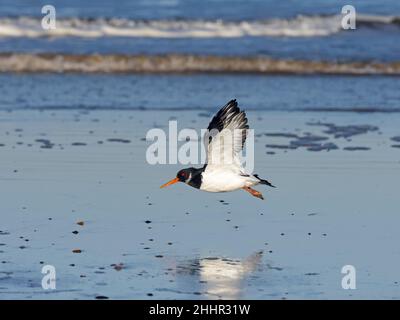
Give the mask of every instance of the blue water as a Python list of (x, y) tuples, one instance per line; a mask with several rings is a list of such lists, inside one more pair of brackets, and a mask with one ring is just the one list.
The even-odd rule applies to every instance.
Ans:
[[(122, 17), (138, 19), (168, 19), (181, 18), (194, 19), (198, 18), (205, 19), (225, 19), (229, 20), (256, 19), (261, 19), (275, 17), (289, 17), (301, 14), (308, 15), (339, 14), (343, 5), (354, 5), (358, 12), (385, 15), (398, 15), (400, 11), (400, 2), (396, 0), (377, 1), (373, 0), (312, 0), (302, 1), (288, 0), (284, 1), (270, 0), (191, 0), (120, 0), (116, 2), (109, 0), (52, 0), (51, 4), (56, 6), (58, 16), (69, 17)], [(2, 0), (0, 6), (2, 16), (41, 16), (41, 7), (50, 3), (44, 0), (35, 1), (17, 0)]]
[[(107, 54), (114, 53), (145, 54), (161, 54), (174, 53), (220, 55), (264, 55), (276, 58), (314, 60), (369, 61), (373, 60), (382, 61), (397, 61), (400, 57), (400, 41), (396, 41), (390, 36), (382, 37), (378, 30), (359, 30), (356, 35), (353, 31), (329, 37), (299, 38), (261, 38), (209, 39), (158, 39), (140, 38), (136, 39), (118, 38), (109, 38), (100, 40), (72, 38), (52, 39), (27, 39), (23, 38), (11, 39), (0, 39), (0, 44), (2, 52), (48, 52), (85, 54), (96, 53)], [(357, 42), (353, 42), (356, 37)]]
[[(396, 22), (389, 24), (359, 24), (357, 30), (343, 31), (325, 36), (294, 37), (280, 36), (245, 36), (234, 38), (216, 37), (196, 38), (189, 36), (181, 38), (137, 37), (109, 36), (90, 38), (64, 36), (60, 37), (0, 37), (0, 52), (50, 52), (80, 54), (98, 53), (103, 54), (115, 53), (132, 54), (162, 54), (171, 53), (246, 56), (263, 55), (275, 58), (342, 61), (397, 61), (400, 57), (400, 25)], [(319, 0), (305, 1), (267, 1), (255, 0), (251, 1), (239, 0), (234, 1), (212, 0), (199, 1), (191, 0), (178, 0), (100, 1), (55, 0), (51, 3), (56, 7), (58, 19), (85, 18), (95, 20), (101, 18), (122, 18), (131, 21), (175, 20), (192, 21), (250, 21), (289, 20), (300, 15), (317, 17), (341, 14), (342, 6), (350, 4), (355, 6), (358, 14), (376, 15), (381, 17), (400, 16), (400, 2), (395, 0), (381, 1), (364, 0), (360, 1)], [(25, 1), (3, 0), (0, 5), (0, 18), (36, 17), (40, 23), (42, 5), (47, 4), (46, 1), (29, 2)]]
[(2, 74), (0, 78), (0, 110), (36, 109), (88, 110), (92, 109), (109, 110), (170, 110), (172, 116), (181, 110), (215, 111), (216, 107), (235, 97), (246, 110), (285, 111), (310, 111), (385, 112), (400, 112), (400, 92), (397, 77), (383, 76), (367, 76), (363, 77), (343, 76), (304, 76), (210, 75), (88, 75), (30, 74), (20, 75)]

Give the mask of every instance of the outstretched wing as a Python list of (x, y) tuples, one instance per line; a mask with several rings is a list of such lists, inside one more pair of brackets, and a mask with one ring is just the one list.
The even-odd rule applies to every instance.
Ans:
[(247, 135), (248, 123), (245, 112), (240, 110), (236, 101), (237, 100), (230, 100), (213, 118), (208, 127), (208, 131), (205, 137), (205, 142), (207, 149), (207, 165), (225, 165), (233, 163), (238, 165), (238, 153), (242, 150), (246, 140)]

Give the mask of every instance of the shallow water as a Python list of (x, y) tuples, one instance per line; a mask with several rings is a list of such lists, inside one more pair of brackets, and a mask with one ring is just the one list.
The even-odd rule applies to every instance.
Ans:
[[(53, 299), (68, 298), (90, 299), (101, 298), (175, 299), (244, 298), (260, 299), (327, 298), (398, 298), (399, 238), (397, 227), (399, 222), (397, 185), (399, 178), (400, 150), (392, 147), (394, 137), (399, 135), (399, 115), (393, 114), (305, 113), (251, 110), (247, 114), (256, 135), (256, 172), (276, 185), (277, 189), (260, 189), (267, 200), (261, 201), (244, 192), (217, 194), (201, 192), (181, 184), (160, 191), (159, 185), (174, 176), (180, 165), (147, 165), (144, 154), (149, 143), (143, 139), (148, 129), (158, 125), (164, 126), (172, 115), (181, 123), (199, 129), (206, 126), (208, 119), (193, 111), (159, 111), (155, 120), (153, 112), (141, 111), (18, 110), (0, 112), (1, 148), (0, 191), (2, 195), (0, 246), (0, 293), (2, 299), (17, 298)], [(303, 136), (309, 134), (334, 142), (339, 149), (315, 152), (302, 148), (290, 150), (274, 150), (274, 154), (267, 154), (266, 144), (288, 143), (294, 135)], [(336, 137), (324, 127), (309, 125), (318, 121), (333, 124), (338, 128), (359, 128), (369, 126), (379, 128), (349, 137)], [(341, 289), (341, 268), (347, 264), (355, 265), (357, 272), (357, 290)], [(41, 267), (47, 264), (55, 266), (57, 273), (57, 290), (41, 289)], [(371, 150), (347, 151), (343, 148), (360, 146)]]
[(237, 98), (241, 106), (247, 110), (284, 111), (336, 112), (340, 111), (348, 112), (354, 117), (354, 112), (365, 113), (373, 117), (373, 113), (391, 113), (400, 111), (399, 101), (400, 95), (398, 76), (324, 76), (308, 75), (304, 76), (260, 75), (241, 75), (233, 76), (228, 74), (168, 75), (123, 75), (25, 74), (0, 74), (0, 109), (79, 110), (99, 109), (104, 110), (169, 110), (173, 116), (180, 110), (197, 110), (209, 119), (216, 109), (230, 99)]

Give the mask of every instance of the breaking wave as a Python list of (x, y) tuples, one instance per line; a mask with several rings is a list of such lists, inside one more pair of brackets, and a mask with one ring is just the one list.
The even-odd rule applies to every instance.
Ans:
[(173, 54), (165, 55), (120, 55), (116, 54), (104, 55), (39, 54), (23, 53), (2, 53), (0, 57), (0, 72), (14, 72), (37, 73), (41, 72), (64, 73), (246, 73), (269, 74), (321, 74), (366, 75), (378, 74), (393, 75), (400, 75), (400, 61), (387, 63), (375, 62), (345, 62), (323, 61), (291, 60), (275, 59), (263, 56), (240, 57), (236, 56), (210, 56)]
[[(26, 37), (30, 38), (45, 37), (80, 37), (87, 38), (110, 37), (139, 37), (162, 38), (235, 38), (249, 36), (255, 36), (259, 37), (268, 36), (304, 37), (327, 36), (337, 33), (341, 31), (341, 15), (328, 15), (324, 16), (299, 16), (289, 19), (275, 19), (250, 21), (198, 20), (134, 20), (119, 18), (57, 18), (56, 29), (52, 30), (46, 30), (41, 27), (41, 19), (32, 17), (0, 18), (0, 37)], [(399, 24), (399, 17), (364, 15), (357, 14), (357, 26), (364, 26), (373, 27), (378, 25)]]

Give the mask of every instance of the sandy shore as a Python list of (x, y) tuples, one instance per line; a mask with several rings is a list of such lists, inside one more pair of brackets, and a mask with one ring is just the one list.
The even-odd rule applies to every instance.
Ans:
[[(263, 189), (266, 201), (260, 201), (243, 192), (224, 194), (207, 194), (180, 184), (161, 191), (158, 186), (174, 176), (180, 165), (149, 166), (146, 162), (145, 153), (149, 143), (143, 138), (151, 127), (164, 127), (173, 115), (181, 124), (198, 129), (206, 127), (209, 119), (195, 111), (165, 112), (131, 111), (16, 111), (12, 112), (0, 111), (0, 190), (1, 196), (0, 253), (0, 299), (55, 299), (74, 298), (168, 299), (249, 298), (253, 299), (334, 298), (399, 298), (399, 217), (398, 184), (400, 176), (400, 143), (393, 138), (400, 135), (399, 114), (361, 114), (278, 112), (250, 111), (248, 117), (256, 135), (256, 172), (277, 185), (278, 189)], [(341, 267), (348, 264), (355, 265), (357, 272), (357, 290), (341, 289)], [(43, 290), (41, 268), (47, 264), (55, 266), (57, 273), (57, 290)], [(324, 139), (305, 140), (310, 135)]]

